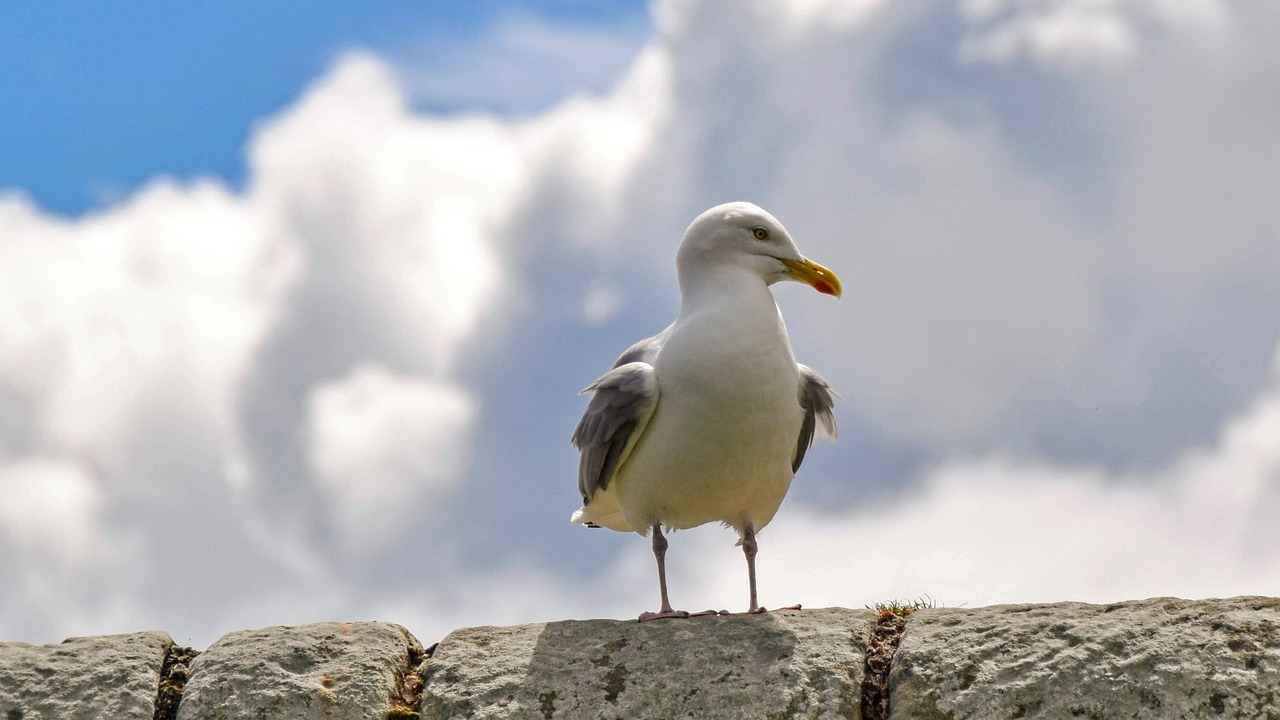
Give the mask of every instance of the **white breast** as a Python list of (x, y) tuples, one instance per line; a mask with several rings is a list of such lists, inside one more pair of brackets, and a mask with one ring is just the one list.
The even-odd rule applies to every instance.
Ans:
[(749, 524), (758, 531), (772, 519), (794, 476), (790, 467), (803, 415), (798, 401), (799, 373), (780, 314), (768, 289), (758, 283), (752, 292), (730, 295), (683, 315), (672, 329), (654, 363), (660, 394), (657, 409), (636, 449), (617, 477), (617, 498), (626, 519), (637, 530), (658, 523), (678, 530), (717, 520), (741, 530)]

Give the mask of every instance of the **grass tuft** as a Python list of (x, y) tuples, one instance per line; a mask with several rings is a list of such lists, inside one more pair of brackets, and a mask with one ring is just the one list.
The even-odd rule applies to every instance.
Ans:
[(878, 602), (873, 606), (866, 606), (867, 608), (876, 610), (881, 617), (894, 616), (905, 619), (918, 610), (938, 607), (936, 599), (926, 595), (912, 600), (894, 599), (888, 602)]

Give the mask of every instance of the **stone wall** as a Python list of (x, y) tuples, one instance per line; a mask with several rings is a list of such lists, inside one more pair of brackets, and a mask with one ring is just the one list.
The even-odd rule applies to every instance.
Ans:
[(329, 720), (434, 718), (628, 718), (889, 718), (914, 720), (1012, 718), (1280, 718), (1280, 600), (1253, 597), (1202, 601), (1159, 599), (1103, 605), (1076, 603), (923, 609), (910, 614), (838, 609), (783, 611), (761, 616), (718, 616), (648, 623), (596, 620), (461, 629), (427, 648), (401, 626), (385, 623), (331, 623), (233, 632), (202, 652), (176, 646), (164, 632), (72, 639), (53, 646), (0, 643), (0, 720), (203, 720), (276, 718)]

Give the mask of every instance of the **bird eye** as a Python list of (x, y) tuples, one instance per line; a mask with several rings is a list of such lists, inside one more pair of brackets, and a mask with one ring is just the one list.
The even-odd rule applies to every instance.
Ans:
[(763, 227), (757, 227), (752, 229), (752, 232), (755, 238), (759, 240), (765, 240), (768, 238), (769, 234), (767, 229)]

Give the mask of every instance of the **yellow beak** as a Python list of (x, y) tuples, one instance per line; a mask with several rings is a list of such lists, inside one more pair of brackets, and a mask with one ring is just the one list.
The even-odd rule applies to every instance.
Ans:
[(801, 262), (782, 258), (781, 260), (788, 269), (788, 274), (798, 280), (811, 286), (820, 293), (833, 295), (838, 298), (842, 295), (841, 284), (837, 276), (829, 269), (804, 257)]

